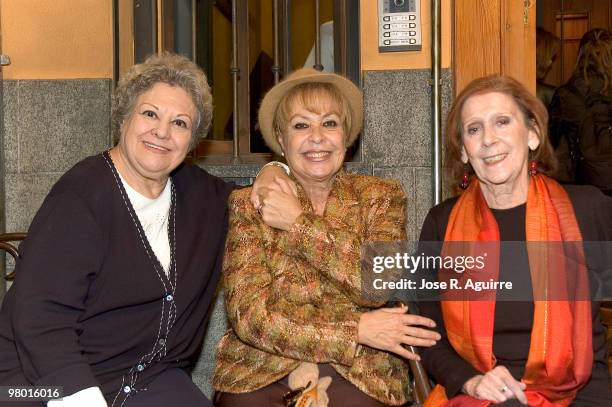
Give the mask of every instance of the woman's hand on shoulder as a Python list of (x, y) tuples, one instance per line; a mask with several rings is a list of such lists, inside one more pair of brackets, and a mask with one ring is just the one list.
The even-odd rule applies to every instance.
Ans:
[(407, 345), (427, 347), (433, 346), (441, 338), (440, 334), (430, 329), (435, 327), (435, 322), (428, 318), (418, 315), (406, 314), (406, 307), (399, 307), (395, 308), (384, 308), (367, 312), (361, 315), (358, 327), (358, 343), (374, 348), (392, 352), (407, 359), (414, 360), (420, 360), (419, 356), (405, 349), (402, 345)]
[(527, 405), (527, 399), (524, 392), (526, 385), (513, 377), (506, 367), (500, 365), (492, 369), (483, 375), (478, 375), (471, 378), (464, 384), (462, 389), (464, 393), (474, 398), (482, 400), (487, 400), (498, 403), (501, 403), (510, 399), (516, 399), (523, 404)]
[(269, 226), (278, 229), (287, 231), (290, 230), (302, 212), (301, 206), (295, 192), (289, 184), (283, 180), (277, 180), (268, 187), (261, 187), (258, 192), (259, 200), (259, 207), (257, 208), (262, 217), (262, 220)]
[(291, 180), (283, 169), (276, 165), (266, 165), (261, 169), (256, 178), (251, 190), (250, 199), (251, 202), (255, 208), (260, 208), (261, 190), (267, 188), (279, 188), (282, 186), (292, 191), (293, 195), (297, 197), (297, 189), (295, 183)]

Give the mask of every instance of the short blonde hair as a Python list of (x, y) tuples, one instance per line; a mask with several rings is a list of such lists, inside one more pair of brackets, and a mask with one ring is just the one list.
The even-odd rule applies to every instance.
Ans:
[(211, 91), (205, 74), (195, 63), (183, 56), (169, 53), (154, 55), (147, 58), (143, 63), (132, 66), (125, 74), (116, 87), (112, 98), (111, 119), (111, 129), (114, 140), (119, 140), (122, 123), (133, 113), (135, 103), (139, 96), (148, 91), (155, 85), (159, 83), (164, 83), (168, 85), (182, 88), (190, 95), (197, 112), (197, 116), (193, 127), (190, 148), (194, 147), (208, 132), (212, 119), (213, 108)]
[(320, 82), (315, 82), (311, 83), (304, 83), (296, 86), (286, 93), (280, 101), (273, 120), (273, 126), (275, 134), (277, 138), (281, 137), (284, 131), (286, 130), (295, 106), (300, 105), (309, 111), (319, 114), (325, 113), (322, 110), (326, 101), (330, 101), (332, 112), (339, 116), (344, 132), (345, 137), (348, 138), (351, 128), (351, 116), (349, 110), (349, 105), (343, 94), (333, 84)]

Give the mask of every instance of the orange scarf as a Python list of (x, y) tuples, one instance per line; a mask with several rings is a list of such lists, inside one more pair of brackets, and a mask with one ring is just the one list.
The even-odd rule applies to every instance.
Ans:
[[(530, 406), (568, 406), (590, 377), (593, 362), (591, 304), (588, 299), (588, 280), (582, 251), (574, 289), (579, 301), (547, 301), (542, 290), (553, 284), (557, 292), (569, 294), (563, 278), (548, 282), (549, 273), (566, 273), (563, 256), (555, 256), (546, 244), (537, 247), (528, 245), (528, 255), (534, 293), (534, 319), (529, 352), (525, 372), (522, 380), (527, 386), (525, 392)], [(441, 301), (441, 308), (449, 341), (460, 356), (481, 372), (485, 373), (495, 367), (496, 361), (493, 351), (493, 330), (495, 310), (495, 300), (480, 301)], [(582, 238), (569, 197), (563, 188), (555, 181), (542, 175), (530, 177), (526, 210), (526, 233), (527, 241), (553, 242), (558, 241), (581, 242)], [(499, 231), (496, 221), (481, 192), (479, 182), (472, 182), (453, 207), (445, 235), (445, 242), (458, 241), (499, 241)], [(480, 407), (488, 406), (493, 403), (461, 394), (448, 401), (444, 387), (438, 385), (426, 401), (425, 407)], [(496, 281), (499, 274), (499, 263), (489, 271)]]

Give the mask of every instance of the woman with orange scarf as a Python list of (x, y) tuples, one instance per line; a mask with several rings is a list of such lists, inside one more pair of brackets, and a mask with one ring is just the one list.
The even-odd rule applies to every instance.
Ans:
[[(605, 332), (599, 318), (599, 303), (589, 297), (590, 275), (611, 269), (610, 259), (591, 259), (582, 241), (612, 241), (612, 200), (595, 188), (583, 186), (562, 186), (545, 175), (554, 168), (554, 156), (547, 135), (547, 115), (545, 106), (520, 83), (508, 77), (491, 76), (474, 80), (457, 97), (449, 115), (446, 144), (447, 167), (452, 174), (451, 179), (460, 179), (463, 193), (431, 209), (421, 231), (421, 242), (442, 241), (442, 255), (454, 252), (453, 242), (479, 242), (496, 243), (501, 250), (488, 258), (487, 277), (497, 281), (513, 280), (525, 282), (516, 294), (533, 293), (533, 300), (503, 301), (499, 289), (483, 300), (467, 300), (464, 293), (435, 302), (420, 302), (421, 314), (436, 320), (443, 339), (421, 353), (426, 368), (438, 383), (424, 406), (473, 406), (504, 405), (557, 406), (612, 405), (606, 357)], [(566, 242), (557, 247), (579, 247), (573, 254), (584, 261), (571, 264), (554, 256), (551, 242)], [(498, 243), (505, 241), (520, 242), (521, 257)], [(557, 294), (540, 290), (542, 280), (556, 286)], [(535, 251), (546, 246), (548, 251)]]

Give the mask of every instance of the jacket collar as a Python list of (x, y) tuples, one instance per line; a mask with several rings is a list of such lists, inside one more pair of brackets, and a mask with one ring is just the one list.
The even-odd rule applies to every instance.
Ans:
[[(351, 176), (342, 167), (334, 177), (331, 190), (327, 201), (324, 213), (324, 218), (329, 218), (346, 219), (350, 212), (349, 208), (353, 207), (358, 208), (359, 202), (357, 194), (354, 188), (354, 184), (351, 180)], [(309, 198), (301, 184), (291, 174), (290, 177), (296, 182), (298, 194), (298, 199), (303, 210), (307, 213), (314, 213), (314, 209)]]

